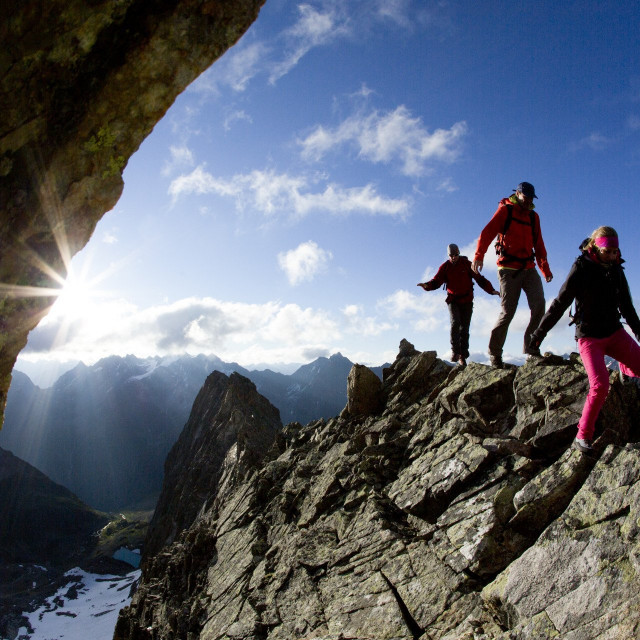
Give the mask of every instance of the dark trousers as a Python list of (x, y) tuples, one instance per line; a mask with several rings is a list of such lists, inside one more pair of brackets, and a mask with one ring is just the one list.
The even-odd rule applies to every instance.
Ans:
[(453, 353), (466, 359), (469, 355), (469, 330), (473, 309), (473, 301), (460, 303), (451, 300), (448, 304), (451, 325), (450, 334), (451, 348)]

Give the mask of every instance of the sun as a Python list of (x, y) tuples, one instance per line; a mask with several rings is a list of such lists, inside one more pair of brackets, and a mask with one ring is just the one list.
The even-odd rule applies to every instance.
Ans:
[(69, 320), (77, 319), (85, 315), (93, 293), (91, 283), (76, 273), (70, 272), (57, 299), (52, 307), (51, 311), (52, 315), (56, 316), (63, 317)]

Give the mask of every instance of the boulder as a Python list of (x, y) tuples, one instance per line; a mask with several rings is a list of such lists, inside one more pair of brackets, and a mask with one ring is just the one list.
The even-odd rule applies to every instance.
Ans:
[(349, 373), (347, 381), (347, 410), (349, 415), (355, 417), (364, 417), (378, 413), (382, 404), (382, 382), (370, 369), (362, 365), (354, 364)]

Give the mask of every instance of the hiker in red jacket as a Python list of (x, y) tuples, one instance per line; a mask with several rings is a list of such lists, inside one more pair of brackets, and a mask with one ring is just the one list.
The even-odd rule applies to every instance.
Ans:
[(523, 352), (528, 355), (539, 356), (541, 352), (530, 344), (530, 336), (537, 327), (545, 311), (545, 300), (541, 279), (535, 268), (536, 261), (547, 282), (551, 282), (553, 276), (548, 265), (546, 249), (542, 238), (539, 215), (534, 211), (533, 200), (536, 196), (534, 186), (527, 182), (521, 182), (511, 197), (502, 199), (497, 210), (479, 237), (472, 267), (474, 272), (479, 273), (482, 269), (484, 256), (490, 243), (497, 236), (496, 249), (502, 311), (491, 333), (488, 350), (492, 366), (503, 368), (502, 353), (509, 325), (516, 312), (521, 291), (525, 292), (531, 313), (530, 321), (525, 331)]
[(446, 284), (447, 292), (446, 301), (449, 309), (451, 326), (450, 335), (452, 354), (452, 361), (464, 366), (469, 355), (469, 329), (473, 308), (473, 279), (488, 293), (494, 295), (500, 295), (486, 278), (471, 270), (471, 264), (467, 257), (460, 255), (458, 245), (449, 243), (447, 250), (449, 259), (440, 266), (434, 278), (427, 282), (417, 284), (426, 291), (432, 291)]

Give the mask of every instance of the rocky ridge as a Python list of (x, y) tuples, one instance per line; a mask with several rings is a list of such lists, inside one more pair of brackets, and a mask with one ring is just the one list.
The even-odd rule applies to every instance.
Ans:
[[(174, 531), (166, 546), (145, 557), (142, 580), (130, 606), (121, 612), (114, 639), (306, 639), (489, 640), (632, 638), (640, 637), (640, 520), (640, 451), (627, 444), (640, 439), (638, 388), (611, 376), (612, 389), (597, 426), (596, 454), (589, 458), (570, 447), (588, 383), (579, 357), (546, 357), (501, 370), (474, 363), (457, 369), (403, 341), (398, 357), (386, 371), (382, 386), (355, 367), (349, 385), (349, 402), (340, 416), (302, 426), (294, 423), (272, 433), (268, 452), (263, 438), (271, 429), (261, 431), (263, 456), (243, 456), (247, 435), (227, 449), (211, 494), (196, 496), (188, 508), (197, 515)], [(179, 471), (195, 480), (206, 466), (189, 458), (204, 436), (212, 443), (230, 425), (208, 420), (213, 433), (184, 434), (183, 455), (167, 463), (167, 478)], [(244, 412), (261, 399), (246, 392)], [(165, 503), (180, 494), (167, 482)], [(210, 461), (221, 454), (210, 450)]]

